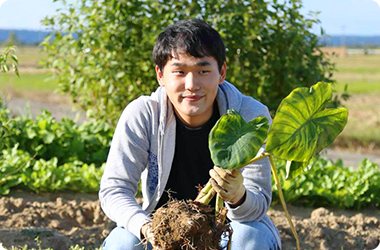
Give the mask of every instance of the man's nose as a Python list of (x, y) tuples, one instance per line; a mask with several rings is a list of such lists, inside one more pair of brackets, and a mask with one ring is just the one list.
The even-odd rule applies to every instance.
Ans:
[(197, 79), (194, 75), (193, 73), (188, 73), (186, 76), (185, 83), (185, 87), (186, 89), (192, 91), (197, 90), (201, 87), (200, 86)]

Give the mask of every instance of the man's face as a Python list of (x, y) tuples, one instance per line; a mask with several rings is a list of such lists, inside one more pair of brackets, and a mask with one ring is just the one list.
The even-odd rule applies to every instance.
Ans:
[(198, 127), (204, 124), (211, 117), (213, 110), (213, 104), (216, 97), (219, 84), (222, 84), (225, 78), (226, 70), (225, 62), (219, 72), (217, 61), (214, 57), (195, 58), (187, 54), (181, 53), (178, 57), (168, 60), (162, 72), (156, 65), (157, 78), (160, 85), (165, 87), (168, 97), (173, 105), (177, 115), (187, 126), (194, 127)]

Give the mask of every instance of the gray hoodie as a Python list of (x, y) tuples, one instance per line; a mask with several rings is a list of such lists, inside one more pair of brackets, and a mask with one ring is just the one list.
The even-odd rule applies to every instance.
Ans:
[[(116, 127), (106, 165), (102, 179), (99, 194), (102, 208), (106, 215), (120, 226), (125, 228), (140, 239), (140, 230), (143, 224), (151, 220), (149, 215), (155, 207), (164, 191), (170, 173), (175, 147), (176, 123), (173, 107), (167, 97), (165, 88), (160, 87), (149, 96), (142, 96), (130, 103), (123, 112)], [(271, 171), (269, 160), (265, 158), (247, 166), (240, 170), (244, 178), (244, 182), (247, 192), (246, 200), (243, 204), (235, 208), (230, 208), (227, 203), (228, 212), (227, 216), (230, 220), (239, 222), (260, 221), (267, 225), (277, 239), (279, 245), (281, 245), (277, 229), (266, 214), (271, 202), (272, 193), (271, 186)], [(242, 115), (247, 122), (254, 118), (264, 116), (271, 120), (267, 107), (250, 97), (243, 95), (231, 84), (226, 81), (218, 88), (217, 99), (220, 115), (225, 114), (228, 109), (234, 109)], [(140, 180), (144, 201), (142, 207), (137, 204), (135, 197), (138, 190), (138, 184)], [(264, 153), (264, 145), (258, 154)]]

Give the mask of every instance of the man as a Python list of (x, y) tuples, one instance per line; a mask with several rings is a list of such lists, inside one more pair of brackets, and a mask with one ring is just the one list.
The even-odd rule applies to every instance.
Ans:
[[(166, 189), (172, 191), (172, 197), (179, 199), (194, 199), (197, 195), (196, 185), (206, 183), (210, 178), (214, 188), (225, 201), (233, 230), (232, 250), (253, 249), (280, 249), (281, 245), (277, 229), (266, 214), (271, 202), (271, 172), (268, 160), (264, 159), (248, 166), (239, 171), (228, 171), (213, 166), (208, 148), (208, 134), (221, 115), (225, 114), (228, 109), (235, 109), (248, 121), (256, 117), (265, 116), (271, 121), (267, 108), (253, 98), (242, 95), (236, 88), (225, 80), (227, 69), (225, 58), (225, 47), (219, 33), (202, 20), (193, 19), (178, 22), (166, 28), (158, 37), (153, 52), (153, 57), (156, 64), (156, 74), (160, 87), (149, 96), (143, 96), (130, 103), (125, 109), (117, 125), (102, 180), (99, 195), (102, 207), (107, 216), (118, 224), (105, 241), (102, 249), (144, 249), (139, 240), (144, 238), (151, 242), (151, 220), (149, 214), (168, 201)], [(137, 204), (134, 198), (138, 190), (138, 184), (140, 179), (144, 201), (142, 207)]]

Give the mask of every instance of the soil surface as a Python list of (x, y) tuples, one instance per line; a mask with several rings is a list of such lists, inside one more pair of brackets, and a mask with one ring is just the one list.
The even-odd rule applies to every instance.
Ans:
[[(36, 247), (33, 240), (38, 236), (42, 243), (43, 248), (51, 247), (55, 249), (67, 249), (71, 246), (77, 244), (88, 249), (97, 249), (115, 225), (102, 212), (96, 194), (78, 194), (70, 193), (48, 194), (38, 194), (21, 191), (14, 191), (9, 195), (0, 198), (0, 242), (8, 249), (12, 246), (22, 246), (26, 244), (30, 247)], [(372, 250), (379, 246), (380, 236), (380, 209), (376, 208), (355, 211), (339, 209), (319, 208), (309, 208), (289, 206), (289, 211), (292, 216), (292, 220), (297, 230), (302, 249), (319, 249), (324, 250), (331, 249), (356, 249), (361, 250), (365, 249)], [(280, 232), (284, 250), (296, 249), (296, 244), (281, 206), (273, 206), (268, 213)]]

